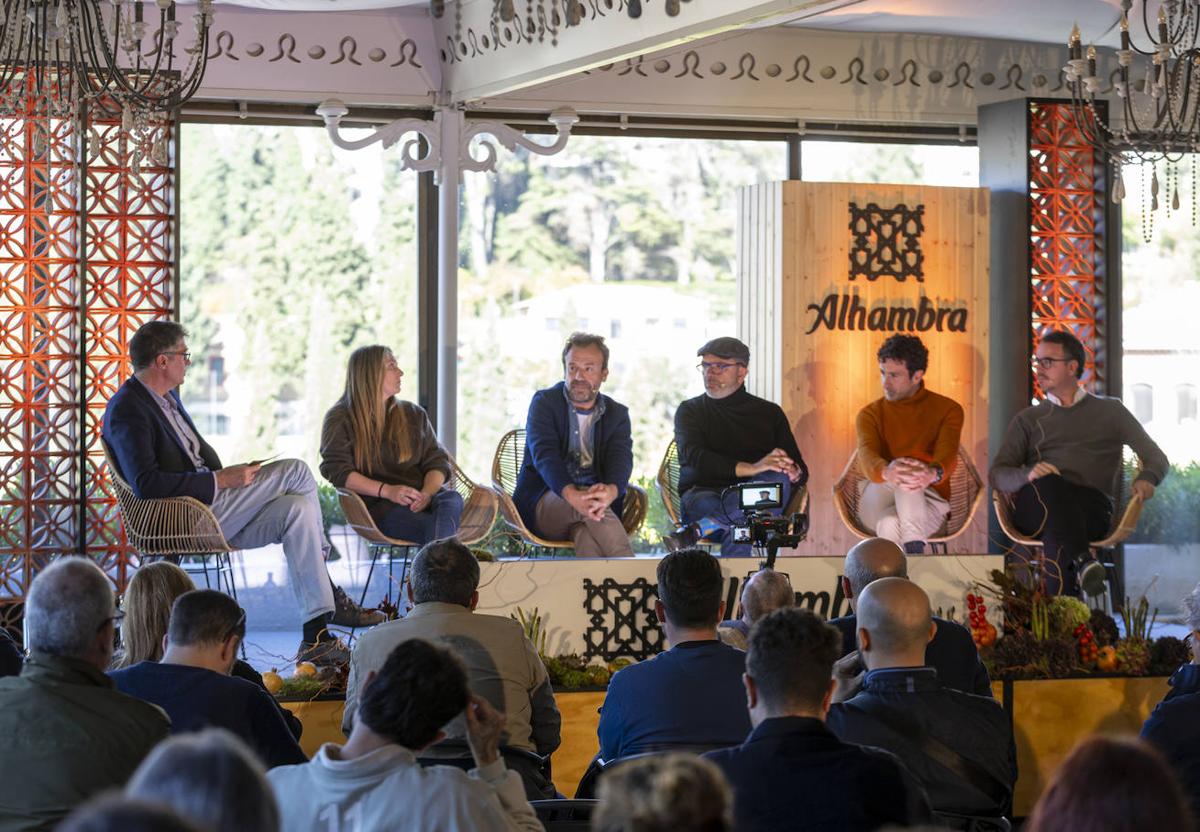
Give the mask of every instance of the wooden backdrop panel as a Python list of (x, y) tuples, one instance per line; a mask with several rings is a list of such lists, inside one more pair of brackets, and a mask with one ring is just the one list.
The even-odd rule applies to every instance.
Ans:
[[(917, 332), (931, 352), (926, 386), (961, 403), (966, 411), (962, 442), (985, 480), (987, 471), (988, 195), (985, 189), (788, 181), (751, 186), (741, 194), (740, 240), (744, 241), (739, 253), (754, 255), (739, 262), (739, 330), (755, 356), (779, 354), (779, 363), (752, 361), (749, 390), (781, 402), (810, 469), (811, 527), (808, 541), (797, 550), (801, 554), (838, 554), (858, 540), (841, 522), (832, 503), (832, 489), (856, 445), (854, 420), (861, 407), (882, 395), (875, 354), (882, 341), (898, 330), (828, 329), (823, 323), (812, 329), (819, 309), (829, 296), (856, 296), (867, 312), (878, 307), (919, 308), (923, 296), (931, 307), (966, 310), (965, 331), (949, 331), (949, 316), (942, 316), (942, 327)], [(924, 255), (923, 281), (882, 276), (873, 281), (849, 277), (851, 201), (862, 207), (924, 206), (920, 248)], [(952, 552), (986, 552), (986, 510), (979, 509), (966, 533), (949, 544)], [(777, 315), (763, 312), (778, 305)], [(777, 241), (778, 261), (771, 258)]]

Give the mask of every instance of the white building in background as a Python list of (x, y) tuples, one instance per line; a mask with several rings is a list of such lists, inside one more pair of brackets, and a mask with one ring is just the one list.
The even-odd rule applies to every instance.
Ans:
[(1200, 282), (1192, 282), (1125, 310), (1123, 318), (1123, 400), (1175, 465), (1200, 460), (1200, 407), (1200, 342), (1197, 338), (1195, 316), (1200, 304)]

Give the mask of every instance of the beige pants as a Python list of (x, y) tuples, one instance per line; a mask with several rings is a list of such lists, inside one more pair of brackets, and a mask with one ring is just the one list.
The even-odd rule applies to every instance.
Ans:
[(907, 542), (924, 541), (933, 536), (940, 530), (950, 510), (949, 504), (933, 487), (918, 491), (899, 488), (887, 483), (877, 483), (866, 481), (860, 497), (858, 515), (864, 527), (873, 530), (876, 535), (902, 545)]
[(542, 536), (556, 540), (573, 540), (577, 557), (633, 556), (633, 552), (626, 532), (619, 518), (610, 507), (598, 522), (580, 514), (566, 501), (549, 490), (540, 499), (535, 510), (535, 522)]

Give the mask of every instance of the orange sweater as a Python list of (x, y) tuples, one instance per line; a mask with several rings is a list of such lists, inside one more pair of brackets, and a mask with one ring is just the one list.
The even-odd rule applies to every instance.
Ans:
[(950, 497), (950, 478), (956, 464), (964, 415), (962, 407), (947, 397), (928, 391), (922, 383), (920, 390), (909, 398), (893, 402), (881, 398), (865, 406), (856, 417), (856, 428), (858, 441), (857, 460), (861, 474), (874, 482), (883, 482), (883, 471), (891, 461), (900, 457), (909, 457), (940, 465), (944, 472), (942, 480), (933, 486), (945, 499)]

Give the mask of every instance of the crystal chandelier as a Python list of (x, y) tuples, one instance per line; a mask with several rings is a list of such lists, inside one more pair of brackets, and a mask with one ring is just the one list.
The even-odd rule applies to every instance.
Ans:
[(192, 42), (176, 56), (180, 28), (175, 0), (0, 0), (0, 117), (29, 119), (36, 127), (34, 154), (39, 155), (51, 120), (79, 121), (83, 104), (111, 118), (120, 117), (122, 130), (133, 144), (134, 168), (143, 156), (165, 163), (167, 150), (162, 131), (153, 129), (163, 123), (166, 116), (195, 94), (203, 78), (207, 60), (209, 31), (213, 20), (212, 0), (200, 0), (193, 16), (195, 31)]

